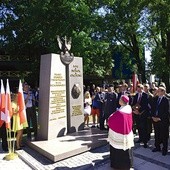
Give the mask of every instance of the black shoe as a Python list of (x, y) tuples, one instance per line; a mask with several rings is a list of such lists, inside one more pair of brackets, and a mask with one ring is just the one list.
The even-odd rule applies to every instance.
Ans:
[(154, 152), (158, 152), (162, 150), (159, 148), (155, 148), (151, 151)]
[(95, 128), (95, 125), (92, 125), (91, 128)]
[(148, 146), (145, 142), (144, 144), (144, 148), (147, 148)]
[(167, 155), (167, 151), (163, 150), (162, 153), (163, 156), (166, 156)]

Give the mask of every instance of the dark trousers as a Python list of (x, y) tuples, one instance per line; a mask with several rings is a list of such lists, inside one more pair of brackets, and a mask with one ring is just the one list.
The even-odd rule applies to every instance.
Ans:
[(163, 146), (162, 150), (167, 152), (168, 146), (168, 140), (169, 134), (168, 136), (169, 130), (168, 124), (161, 122), (154, 122), (153, 125), (154, 125), (155, 139), (155, 147), (158, 149), (160, 149), (160, 145), (162, 142)]
[(139, 140), (143, 142), (145, 145), (148, 141), (148, 129), (147, 118), (142, 118), (138, 115), (135, 115), (136, 126), (138, 130), (139, 136)]
[(102, 130), (106, 127), (104, 127), (105, 117), (104, 112), (101, 108), (99, 118), (100, 129)]
[(27, 108), (26, 111), (27, 119), (28, 123), (27, 132), (27, 137), (30, 138), (31, 138), (31, 122), (32, 124), (34, 135), (35, 139), (37, 136), (37, 119), (35, 109), (34, 107), (29, 107), (31, 108)]
[(5, 152), (6, 151), (8, 150), (8, 146), (7, 139), (6, 126), (4, 122), (0, 128), (0, 135), (2, 139), (2, 148)]
[(137, 134), (136, 129), (137, 131), (136, 119), (135, 120), (135, 115), (133, 113), (133, 133), (136, 134)]
[(152, 120), (149, 116), (149, 118), (147, 118), (147, 127), (148, 141), (149, 141), (151, 137), (152, 129)]

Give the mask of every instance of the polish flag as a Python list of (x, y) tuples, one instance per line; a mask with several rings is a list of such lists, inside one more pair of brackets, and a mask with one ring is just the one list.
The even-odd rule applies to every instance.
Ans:
[(26, 112), (24, 98), (23, 94), (23, 90), (21, 80), (19, 82), (18, 99), (18, 104), (19, 114), (20, 120), (20, 124), (22, 124), (26, 122), (27, 122)]
[(0, 128), (4, 122), (3, 117), (5, 113), (5, 92), (2, 78), (1, 81), (1, 88), (0, 101)]
[(10, 120), (12, 116), (12, 110), (11, 97), (10, 93), (9, 82), (7, 78), (6, 89), (6, 99), (5, 112), (5, 116), (6, 128), (10, 128), (11, 127), (10, 124)]

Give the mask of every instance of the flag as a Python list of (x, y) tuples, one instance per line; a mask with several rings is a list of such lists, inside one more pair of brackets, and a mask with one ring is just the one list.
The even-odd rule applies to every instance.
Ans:
[(10, 120), (12, 116), (12, 109), (11, 98), (10, 93), (9, 82), (7, 78), (6, 89), (6, 93), (5, 98), (6, 96), (6, 100), (5, 104), (6, 102), (5, 109), (5, 116), (6, 120), (5, 118), (6, 125), (6, 128), (10, 128)]
[(134, 94), (137, 88), (137, 84), (139, 83), (138, 77), (136, 73), (134, 73), (132, 77), (133, 88), (133, 92)]
[(17, 102), (18, 106), (20, 120), (20, 124), (22, 124), (26, 122), (27, 122), (26, 113), (25, 105), (23, 93), (22, 84), (20, 79), (19, 83), (18, 98), (18, 104)]
[(1, 81), (1, 88), (0, 101), (0, 128), (4, 122), (3, 117), (5, 113), (5, 92), (2, 78)]

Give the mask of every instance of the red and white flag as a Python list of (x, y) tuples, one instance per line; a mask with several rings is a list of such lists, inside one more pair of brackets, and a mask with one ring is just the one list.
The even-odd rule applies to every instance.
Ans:
[(6, 102), (5, 97), (5, 92), (2, 78), (1, 81), (1, 88), (0, 101), (0, 128), (4, 122), (3, 117), (5, 113), (5, 100)]
[(6, 89), (6, 100), (5, 104), (6, 102), (5, 109), (5, 116), (6, 128), (10, 128), (11, 127), (10, 124), (10, 120), (12, 116), (13, 113), (12, 110), (11, 98), (10, 91), (9, 82), (7, 78)]
[(23, 94), (23, 90), (21, 80), (19, 82), (18, 99), (18, 107), (20, 120), (20, 124), (22, 124), (26, 122), (27, 122), (26, 111), (24, 98)]
[(10, 123), (10, 118), (12, 117), (12, 113), (11, 100), (9, 85), (8, 79), (7, 78), (6, 89), (6, 95), (5, 92), (3, 82), (1, 79), (1, 86), (2, 90), (1, 88), (2, 91), (1, 96), (2, 94), (2, 99), (1, 97), (2, 102), (1, 105), (2, 103), (1, 107), (2, 105), (1, 116), (1, 120), (5, 121), (6, 125), (6, 128), (10, 129), (11, 128)]

